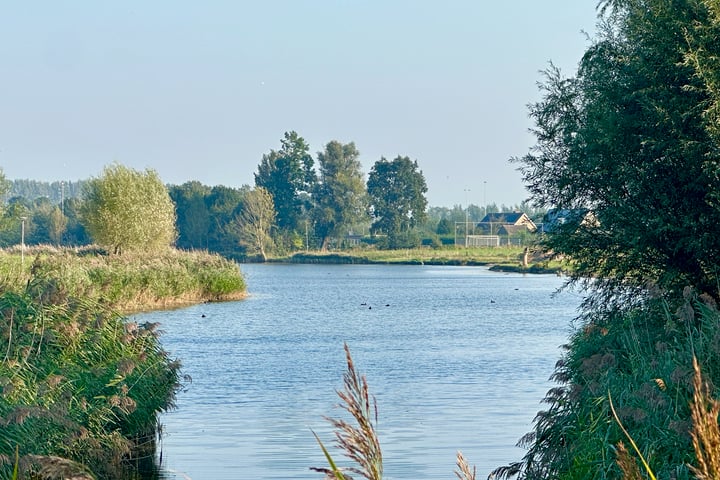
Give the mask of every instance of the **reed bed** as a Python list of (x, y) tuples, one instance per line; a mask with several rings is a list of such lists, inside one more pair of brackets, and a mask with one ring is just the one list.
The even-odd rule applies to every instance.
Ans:
[(113, 478), (120, 478), (136, 446), (150, 436), (154, 439), (158, 413), (173, 407), (174, 393), (179, 385), (179, 363), (169, 357), (159, 344), (155, 325), (126, 322), (120, 315), (96, 303), (53, 292), (52, 303), (46, 296), (53, 279), (32, 277), (24, 293), (6, 292), (0, 295), (0, 346), (0, 424), (3, 434), (0, 438), (0, 478), (9, 478), (14, 467), (14, 454), (18, 448), (20, 478)]
[(245, 285), (237, 264), (205, 253), (169, 251), (162, 256), (110, 255), (93, 248), (77, 250), (34, 247), (23, 251), (0, 251), (0, 432), (0, 479), (17, 478), (49, 479), (60, 478), (121, 478), (140, 463), (153, 464), (159, 413), (171, 409), (181, 380), (179, 362), (169, 357), (159, 343), (157, 324), (138, 324), (127, 320), (118, 311), (137, 310), (186, 302), (222, 300), (244, 295)]
[(189, 252), (170, 249), (161, 254), (145, 255), (138, 253), (119, 255), (108, 255), (96, 247), (87, 247), (80, 249), (59, 249), (47, 246), (36, 246), (25, 250), (23, 265), (17, 248), (0, 252), (0, 283), (5, 289), (18, 291), (35, 272), (53, 278), (56, 288), (76, 297), (93, 299), (102, 304), (126, 313), (137, 311), (178, 306), (205, 301), (220, 301), (244, 298), (246, 286), (241, 272), (237, 264), (222, 257), (204, 252)]
[[(588, 318), (573, 336), (552, 377), (559, 385), (551, 389), (545, 398), (546, 408), (536, 415), (534, 429), (519, 442), (529, 450), (523, 460), (494, 470), (495, 478), (542, 479), (547, 478), (574, 479), (665, 478), (669, 479), (720, 478), (720, 472), (712, 469), (720, 457), (720, 440), (716, 441), (718, 408), (712, 399), (720, 396), (720, 313), (711, 298), (686, 289), (681, 299), (655, 298), (627, 311), (607, 312)], [(705, 376), (705, 387), (698, 388), (693, 362), (694, 357)]]

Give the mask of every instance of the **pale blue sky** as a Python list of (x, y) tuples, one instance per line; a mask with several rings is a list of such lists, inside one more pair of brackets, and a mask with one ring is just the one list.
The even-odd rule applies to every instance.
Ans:
[(510, 157), (523, 155), (533, 143), (526, 105), (539, 98), (536, 84), (550, 60), (571, 75), (588, 44), (584, 32), (594, 32), (596, 0), (518, 0), (513, 2), (474, 0), (320, 0), (194, 1), (0, 0), (0, 165), (9, 179), (76, 180), (99, 175), (105, 165), (116, 161), (136, 169), (154, 168), (166, 183), (178, 184), (191, 180), (237, 187), (250, 183), (263, 154), (279, 147), (284, 131), (295, 130), (309, 142), (313, 155), (329, 141), (356, 142), (366, 174), (377, 159), (406, 155), (417, 161), (427, 180), (429, 205), (442, 206), (470, 203), (516, 204), (528, 196)]

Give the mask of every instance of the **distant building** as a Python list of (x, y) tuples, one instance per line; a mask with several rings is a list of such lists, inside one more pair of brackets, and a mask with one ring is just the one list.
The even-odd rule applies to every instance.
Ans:
[(578, 225), (597, 225), (598, 223), (597, 219), (593, 212), (588, 209), (560, 209), (554, 208), (547, 211), (543, 219), (543, 223), (541, 226), (541, 231), (548, 233), (567, 223), (574, 223)]
[(480, 223), (476, 224), (476, 230), (479, 234), (468, 240), (472, 244), (477, 243), (482, 239), (492, 239), (493, 244), (498, 245), (520, 245), (525, 244), (528, 238), (537, 231), (537, 227), (533, 221), (523, 212), (499, 212), (487, 214)]
[(501, 235), (500, 228), (503, 227), (504, 234), (514, 234), (530, 232), (534, 232), (538, 229), (533, 221), (523, 212), (498, 212), (488, 214), (475, 226), (487, 235)]

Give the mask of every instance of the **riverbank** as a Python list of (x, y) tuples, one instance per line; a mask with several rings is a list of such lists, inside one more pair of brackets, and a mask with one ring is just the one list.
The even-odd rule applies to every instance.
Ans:
[(110, 256), (91, 248), (77, 250), (37, 247), (11, 251), (0, 251), (0, 340), (0, 428), (0, 478), (11, 478), (15, 465), (20, 469), (20, 478), (121, 479), (141, 463), (153, 467), (159, 414), (173, 407), (176, 392), (180, 387), (180, 362), (170, 357), (160, 344), (155, 324), (131, 322), (120, 313), (206, 301), (217, 301), (243, 298), (246, 284), (236, 263), (208, 253), (172, 251), (152, 256), (134, 255)]
[(17, 248), (0, 251), (0, 287), (4, 290), (19, 292), (31, 281), (40, 277), (52, 280), (53, 287), (71, 296), (94, 301), (103, 306), (125, 313), (157, 309), (173, 308), (203, 302), (236, 300), (244, 298), (246, 291), (245, 281), (237, 264), (218, 255), (195, 251), (191, 252), (171, 249), (161, 254), (146, 255), (138, 253), (119, 255), (108, 255), (93, 246), (76, 249), (65, 248), (61, 249), (48, 246), (26, 247), (24, 254)]
[(424, 248), (393, 250), (361, 249), (338, 252), (323, 252), (319, 251), (305, 252), (298, 252), (287, 256), (271, 258), (267, 262), (282, 263), (328, 264), (389, 264), (467, 266), (488, 266), (491, 270), (518, 273), (552, 273), (559, 274), (565, 272), (569, 266), (560, 262), (551, 260), (545, 255), (541, 253), (536, 253), (529, 255), (527, 265), (523, 267), (524, 247), (505, 246), (503, 247), (448, 248), (435, 249), (431, 248)]

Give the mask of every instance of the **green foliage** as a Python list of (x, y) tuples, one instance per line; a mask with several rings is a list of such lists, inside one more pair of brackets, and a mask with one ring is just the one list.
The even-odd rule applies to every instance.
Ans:
[(358, 159), (359, 153), (353, 142), (344, 145), (336, 141), (330, 141), (325, 148), (325, 152), (318, 152), (319, 179), (314, 193), (313, 218), (316, 231), (321, 240), (321, 249), (326, 249), (331, 236), (338, 236), (348, 231), (351, 226), (364, 220), (366, 205), (366, 191), (360, 163)]
[(277, 216), (277, 223), (281, 230), (291, 231), (299, 227), (300, 220), (304, 212), (309, 209), (309, 203), (303, 198), (303, 193), (308, 193), (313, 191), (316, 179), (313, 167), (314, 162), (309, 152), (309, 147), (304, 139), (295, 132), (285, 132), (280, 151), (271, 150), (269, 154), (264, 155), (255, 175), (255, 185), (266, 189), (272, 196)]
[(561, 385), (550, 390), (545, 398), (548, 408), (535, 418), (535, 430), (523, 440), (529, 449), (524, 461), (497, 472), (507, 474), (520, 470), (520, 479), (556, 478), (563, 479), (612, 479), (621, 477), (615, 454), (617, 443), (627, 439), (621, 427), (613, 418), (609, 402), (611, 396), (620, 420), (641, 451), (658, 478), (691, 478), (689, 466), (695, 464), (693, 444), (690, 438), (693, 358), (695, 354), (711, 386), (720, 384), (720, 314), (710, 296), (698, 296), (687, 288), (684, 303), (673, 313), (669, 313), (667, 300), (655, 299), (632, 311), (613, 316), (597, 315), (573, 335), (564, 358), (558, 363), (554, 377)]
[(439, 235), (445, 235), (454, 233), (454, 224), (449, 218), (443, 218), (438, 222), (435, 233)]
[(254, 255), (260, 255), (264, 262), (267, 258), (267, 251), (273, 248), (273, 242), (270, 232), (271, 228), (274, 224), (276, 213), (274, 209), (272, 197), (268, 191), (260, 186), (246, 193), (241, 209), (231, 227), (236, 231), (241, 245), (245, 247), (247, 251)]
[(176, 244), (179, 248), (190, 249), (197, 249), (208, 248), (209, 238), (209, 232), (212, 220), (206, 200), (212, 189), (196, 181), (191, 181), (179, 186), (173, 186), (169, 188), (169, 194), (176, 207), (178, 236)]
[(173, 244), (176, 238), (175, 219), (175, 210), (167, 190), (155, 171), (148, 169), (143, 173), (117, 164), (105, 168), (101, 177), (92, 179), (88, 183), (81, 215), (85, 227), (94, 241), (116, 253), (127, 251), (157, 252), (166, 249)]
[[(69, 250), (54, 250), (38, 247), (27, 250), (26, 257), (32, 257), (32, 272), (53, 279), (56, 290), (70, 296), (89, 299), (120, 311), (133, 311), (165, 306), (183, 305), (191, 302), (223, 300), (242, 298), (245, 292), (245, 283), (237, 264), (219, 256), (201, 252), (183, 252), (175, 250), (167, 250), (161, 255), (144, 254), (139, 252), (120, 256), (99, 254), (88, 249), (77, 252)], [(24, 285), (27, 281), (22, 272), (17, 272), (15, 262), (19, 263), (17, 256), (0, 255), (0, 271), (9, 278), (8, 287), (17, 290), (13, 285)]]
[(368, 177), (367, 188), (370, 201), (373, 220), (372, 229), (373, 233), (382, 232), (387, 236), (385, 243), (386, 248), (402, 248), (414, 245), (419, 245), (410, 231), (414, 226), (424, 223), (426, 216), (427, 201), (425, 197), (427, 190), (425, 179), (416, 162), (411, 161), (408, 157), (398, 156), (391, 162), (383, 158), (374, 164)]
[(585, 54), (575, 78), (564, 78), (556, 68), (547, 69), (542, 86), (543, 99), (531, 106), (537, 144), (529, 154), (517, 160), (535, 204), (570, 209), (589, 209), (592, 219), (568, 223), (547, 237), (546, 247), (560, 255), (570, 255), (576, 262), (575, 279), (595, 278), (603, 287), (595, 298), (601, 304), (613, 299), (624, 301), (628, 286), (641, 288), (650, 281), (677, 292), (689, 284), (718, 298), (718, 266), (720, 262), (720, 236), (715, 234), (720, 220), (720, 155), (717, 138), (717, 81), (720, 71), (717, 59), (717, 10), (710, 1), (686, 0), (669, 5), (665, 0), (621, 0), (604, 3), (607, 15), (599, 26), (597, 37)]
[(90, 301), (68, 295), (54, 278), (41, 269), (35, 269), (25, 291), (6, 291), (0, 295), (0, 337), (3, 347), (0, 356), (0, 423), (3, 433), (0, 437), (0, 458), (10, 459), (19, 450), (19, 462), (0, 463), (0, 477), (8, 478), (17, 464), (22, 475), (55, 469), (55, 478), (60, 478), (58, 471), (62, 466), (63, 478), (92, 478), (87, 469), (100, 478), (119, 478), (134, 446), (155, 436), (158, 413), (171, 408), (178, 383), (179, 363), (170, 359), (159, 343), (154, 325), (127, 322), (112, 311)]

